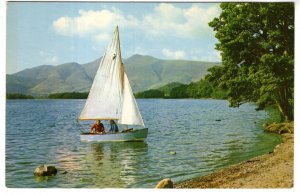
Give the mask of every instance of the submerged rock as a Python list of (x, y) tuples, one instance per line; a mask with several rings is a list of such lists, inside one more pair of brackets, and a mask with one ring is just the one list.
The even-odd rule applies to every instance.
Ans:
[(55, 175), (57, 174), (57, 170), (55, 166), (41, 165), (40, 165), (35, 169), (34, 174), (36, 176), (48, 176)]
[(161, 180), (156, 186), (155, 188), (173, 188), (173, 183), (170, 178), (166, 178), (166, 179)]

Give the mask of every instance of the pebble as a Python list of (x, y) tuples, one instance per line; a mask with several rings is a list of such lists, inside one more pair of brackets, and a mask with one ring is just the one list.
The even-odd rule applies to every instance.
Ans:
[(162, 188), (173, 188), (173, 183), (170, 178), (166, 178), (162, 180), (156, 185), (155, 189), (156, 188), (159, 188), (157, 189)]

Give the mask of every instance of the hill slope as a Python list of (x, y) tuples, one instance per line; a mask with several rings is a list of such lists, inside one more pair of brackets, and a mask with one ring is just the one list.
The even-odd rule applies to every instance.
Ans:
[[(7, 83), (7, 93), (25, 93), (35, 95), (46, 95), (50, 93), (56, 93), (76, 91), (79, 92), (87, 92), (90, 88), (94, 77), (101, 59), (100, 58), (88, 63), (82, 65), (74, 62), (62, 64), (57, 66), (44, 65), (29, 69), (26, 69), (15, 74), (7, 75), (6, 79)], [(124, 59), (125, 69), (134, 92), (144, 91), (148, 89), (157, 88), (172, 82), (189, 83), (203, 78), (207, 71), (207, 69), (218, 64), (218, 63), (194, 61), (176, 60), (162, 60), (149, 56), (135, 55), (127, 59)]]
[(194, 61), (176, 60), (162, 60), (148, 56), (135, 55), (130, 58), (124, 61), (126, 71), (131, 82), (132, 87), (136, 92), (160, 87), (172, 82), (178, 82), (187, 84), (193, 81), (196, 81), (204, 77), (207, 72), (207, 69), (213, 66), (217, 65), (217, 63), (207, 62)]

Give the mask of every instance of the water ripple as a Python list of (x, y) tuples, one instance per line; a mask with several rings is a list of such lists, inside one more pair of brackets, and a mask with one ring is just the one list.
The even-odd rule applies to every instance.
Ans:
[[(84, 100), (44, 100), (12, 101), (8, 100), (6, 112), (6, 187), (23, 188), (47, 187), (76, 188), (94, 188), (139, 187), (153, 188), (160, 179), (170, 176), (175, 182), (206, 174), (229, 165), (260, 154), (270, 151), (280, 140), (279, 136), (266, 134), (262, 130), (260, 124), (269, 117), (267, 112), (254, 110), (255, 106), (251, 104), (245, 104), (235, 109), (228, 107), (228, 102), (221, 100), (137, 100), (145, 123), (149, 129), (147, 142), (112, 143), (92, 143), (80, 142), (79, 133), (82, 129), (75, 121), (84, 104)], [(69, 173), (43, 179), (33, 178), (33, 170), (40, 164), (52, 164)], [(84, 121), (82, 126), (88, 128), (90, 124)]]

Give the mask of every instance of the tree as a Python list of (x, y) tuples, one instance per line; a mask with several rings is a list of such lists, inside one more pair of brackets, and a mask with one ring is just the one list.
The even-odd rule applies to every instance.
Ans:
[(207, 81), (202, 79), (194, 83), (193, 82), (190, 84), (188, 86), (187, 92), (189, 97), (196, 98), (210, 98), (213, 91), (214, 90), (212, 84)]
[(6, 99), (34, 99), (34, 97), (30, 95), (23, 94), (17, 93), (10, 93), (6, 94)]
[(144, 91), (136, 94), (135, 97), (138, 98), (164, 98), (164, 92), (160, 91), (161, 90), (149, 89), (151, 90)]
[(88, 96), (88, 92), (82, 92), (84, 93), (76, 92), (65, 92), (63, 93), (53, 93), (48, 95), (48, 98), (51, 99), (86, 99)]
[(188, 85), (183, 84), (183, 85), (178, 86), (173, 88), (170, 92), (170, 98), (187, 98), (189, 97), (187, 91)]
[(209, 24), (216, 32), (215, 37), (220, 41), (216, 45), (216, 49), (221, 52), (222, 61), (222, 65), (213, 67), (209, 69), (209, 74), (205, 77), (214, 84), (224, 89), (228, 90), (228, 100), (232, 106), (238, 106), (245, 102), (257, 102), (259, 108), (263, 108), (270, 103), (275, 103), (285, 120), (293, 120), (294, 116), (293, 107), (294, 109), (294, 7), (294, 3), (220, 3), (221, 13), (219, 17), (214, 19)]

